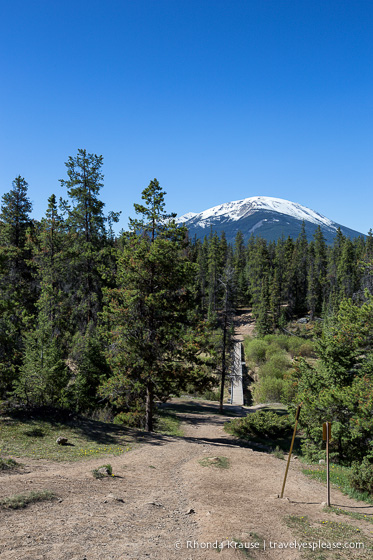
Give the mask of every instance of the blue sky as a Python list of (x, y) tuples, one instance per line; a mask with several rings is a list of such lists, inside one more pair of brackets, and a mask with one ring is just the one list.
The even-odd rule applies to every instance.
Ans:
[(49, 195), (66, 196), (58, 180), (67, 177), (64, 162), (80, 148), (104, 156), (105, 186), (100, 194), (108, 210), (122, 210), (120, 227), (126, 227), (128, 215), (133, 215), (133, 203), (141, 200), (141, 192), (155, 176), (167, 193), (167, 209), (181, 215), (189, 211), (200, 211), (224, 202), (257, 195), (272, 196), (299, 202), (348, 227), (366, 233), (373, 224), (372, 212), (373, 202), (373, 3), (369, 0), (99, 0), (0, 0), (0, 195), (10, 190), (13, 179), (20, 174), (27, 180), (36, 218), (43, 217)]

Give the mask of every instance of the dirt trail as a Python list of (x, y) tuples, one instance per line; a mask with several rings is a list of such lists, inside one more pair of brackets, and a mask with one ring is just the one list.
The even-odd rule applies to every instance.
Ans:
[[(292, 463), (284, 499), (275, 498), (280, 490), (286, 462), (269, 455), (251, 450), (223, 432), (223, 423), (228, 419), (211, 413), (211, 403), (200, 404), (197, 414), (188, 412), (189, 403), (178, 400), (184, 422), (185, 438), (175, 438), (157, 435), (148, 436), (138, 448), (121, 456), (67, 464), (23, 459), (27, 473), (0, 475), (0, 496), (40, 489), (50, 489), (60, 497), (57, 501), (34, 504), (23, 510), (0, 511), (0, 560), (111, 560), (136, 559), (181, 560), (218, 559), (216, 550), (202, 550), (203, 543), (235, 539), (245, 542), (255, 541), (254, 533), (267, 541), (292, 541), (295, 537), (287, 527), (284, 518), (288, 515), (307, 515), (312, 519), (333, 519), (322, 511), (321, 502), (325, 500), (325, 487), (303, 476), (296, 460)], [(270, 550), (267, 544), (267, 551), (257, 551), (255, 558), (289, 560), (302, 557), (295, 551)], [(114, 477), (95, 481), (90, 470), (106, 462), (113, 466)], [(199, 460), (217, 456), (228, 457), (230, 469), (200, 466)], [(363, 506), (332, 490), (332, 501), (341, 506)], [(243, 553), (226, 548), (221, 553), (221, 558), (244, 558)], [(359, 523), (351, 518), (350, 524)], [(368, 536), (371, 525), (366, 530)], [(368, 512), (366, 507), (360, 511)]]

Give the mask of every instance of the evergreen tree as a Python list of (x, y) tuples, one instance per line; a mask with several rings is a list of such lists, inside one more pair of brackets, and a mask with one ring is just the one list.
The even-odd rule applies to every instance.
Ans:
[[(74, 287), (70, 292), (70, 305), (73, 311), (72, 322), (78, 326), (79, 332), (84, 333), (90, 323), (97, 324), (97, 316), (102, 308), (102, 280), (101, 269), (107, 265), (109, 238), (105, 225), (107, 220), (103, 212), (104, 204), (98, 197), (103, 184), (103, 176), (101, 170), (103, 162), (103, 157), (92, 154), (87, 154), (86, 150), (79, 149), (76, 157), (70, 157), (66, 163), (68, 180), (60, 180), (62, 186), (67, 188), (67, 192), (72, 202), (72, 206), (64, 201), (63, 206), (67, 215), (66, 226), (73, 240), (70, 249), (69, 276)], [(111, 221), (117, 221), (119, 214), (111, 213)]]
[(11, 388), (12, 383), (17, 377), (24, 347), (22, 334), (27, 325), (32, 319), (36, 294), (36, 286), (33, 280), (29, 251), (26, 246), (27, 232), (31, 229), (33, 224), (30, 217), (32, 206), (27, 194), (29, 184), (19, 175), (13, 182), (11, 191), (3, 195), (0, 216), (0, 332), (0, 396), (4, 396), (7, 390)]
[(163, 399), (187, 386), (192, 381), (203, 384), (205, 377), (196, 367), (197, 356), (201, 351), (198, 340), (201, 327), (197, 321), (192, 287), (197, 270), (188, 257), (185, 230), (177, 226), (164, 211), (164, 192), (160, 187), (158, 181), (154, 179), (143, 192), (144, 205), (135, 204), (135, 209), (140, 218), (131, 221), (131, 232), (125, 236), (124, 248), (118, 259), (118, 287), (107, 291), (106, 324), (110, 327), (109, 336), (108, 358), (114, 374), (102, 388), (102, 393), (125, 412), (131, 401), (140, 404), (141, 412), (145, 417), (145, 430), (153, 431), (154, 398)]

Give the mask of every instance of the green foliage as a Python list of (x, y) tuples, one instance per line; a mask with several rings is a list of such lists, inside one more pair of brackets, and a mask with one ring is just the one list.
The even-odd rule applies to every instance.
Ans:
[(74, 365), (73, 370), (73, 374), (67, 387), (64, 392), (64, 405), (74, 409), (78, 412), (92, 410), (97, 406), (99, 398), (98, 393), (99, 386), (106, 381), (110, 375), (110, 370), (105, 356), (102, 350), (102, 342), (88, 327), (87, 332), (83, 337), (78, 332), (73, 341), (74, 345), (71, 352), (71, 360)]
[(176, 226), (163, 211), (164, 205), (164, 193), (155, 179), (142, 194), (147, 206), (135, 205), (136, 212), (142, 213), (142, 219), (131, 221), (132, 231), (123, 238), (123, 251), (118, 255), (117, 272), (118, 287), (106, 291), (106, 307), (104, 315), (108, 348), (107, 355), (113, 374), (101, 387), (101, 394), (117, 407), (119, 412), (145, 411), (145, 428), (152, 432), (154, 398), (164, 399), (183, 390), (191, 383), (200, 388), (208, 381), (201, 356), (205, 343), (205, 326), (196, 314), (193, 286), (196, 268), (188, 258), (188, 246), (183, 229)]
[(259, 374), (260, 378), (273, 377), (271, 378), (283, 379), (284, 374), (291, 364), (290, 360), (286, 353), (282, 351), (273, 353), (265, 363), (260, 366), (259, 370)]
[(280, 415), (271, 411), (258, 411), (247, 415), (245, 418), (235, 419), (225, 425), (225, 429), (230, 433), (244, 439), (250, 439), (250, 437), (255, 437), (275, 439), (286, 436), (287, 434), (291, 432), (292, 424), (288, 415)]
[(256, 403), (274, 403), (283, 402), (283, 397), (285, 393), (286, 389), (286, 385), (283, 379), (273, 377), (260, 378), (259, 382), (254, 385), (252, 389), (253, 398)]
[(62, 403), (62, 392), (68, 383), (69, 375), (68, 369), (64, 361), (56, 338), (52, 335), (48, 324), (39, 324), (36, 329), (27, 333), (25, 337), (25, 352), (19, 378), (15, 384), (14, 395), (31, 407), (37, 406), (58, 405)]
[(144, 410), (135, 410), (128, 412), (121, 412), (115, 416), (114, 420), (114, 424), (127, 426), (128, 427), (142, 428), (144, 423)]
[(268, 345), (265, 340), (259, 339), (253, 339), (247, 338), (244, 342), (244, 346), (245, 356), (248, 361), (253, 363), (254, 365), (258, 366), (264, 362), (266, 358), (266, 353)]
[(371, 326), (373, 317), (373, 297), (369, 297), (362, 305), (358, 305), (349, 300), (343, 301), (336, 315), (325, 324), (317, 348), (321, 361), (313, 367), (300, 358), (296, 363), (289, 382), (294, 382), (297, 387), (295, 400), (304, 402), (299, 423), (304, 430), (306, 437), (304, 448), (308, 456), (318, 456), (322, 445), (322, 424), (326, 421), (332, 422), (332, 436), (331, 449), (332, 455), (342, 462), (348, 464), (357, 459), (362, 461), (364, 456), (372, 454), (373, 406), (373, 371)]
[(362, 462), (353, 462), (350, 475), (350, 482), (352, 487), (361, 492), (368, 492), (373, 498), (373, 460), (365, 456)]

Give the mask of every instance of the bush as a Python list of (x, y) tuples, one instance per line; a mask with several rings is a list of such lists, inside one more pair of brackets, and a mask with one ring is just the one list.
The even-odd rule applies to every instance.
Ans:
[(257, 411), (257, 412), (250, 414), (244, 418), (236, 419), (225, 425), (225, 429), (229, 432), (239, 437), (244, 438), (256, 437), (263, 438), (276, 439), (288, 435), (292, 429), (292, 425), (288, 415), (280, 415), (271, 411)]
[(266, 356), (266, 352), (268, 345), (264, 340), (258, 339), (250, 339), (245, 341), (245, 354), (246, 358), (249, 362), (253, 362), (255, 365), (259, 365), (265, 362)]
[(314, 354), (314, 348), (312, 343), (310, 342), (304, 342), (299, 348), (298, 350), (298, 354), (296, 355), (303, 357), (312, 357)]
[(254, 385), (252, 390), (254, 401), (257, 403), (282, 402), (283, 396), (285, 392), (285, 383), (283, 379), (279, 379), (274, 377), (266, 377), (259, 380), (259, 382)]
[(286, 370), (290, 367), (291, 363), (287, 355), (282, 350), (272, 355), (266, 363), (260, 366), (259, 375), (261, 377), (272, 377), (282, 379)]
[(299, 350), (301, 346), (305, 343), (304, 339), (294, 336), (292, 337), (291, 337), (289, 341), (288, 350), (292, 358), (293, 358), (298, 355), (299, 355)]
[(122, 412), (115, 416), (114, 420), (114, 424), (124, 425), (130, 427), (143, 428), (144, 424), (144, 416), (143, 412), (137, 411), (131, 412)]
[(367, 492), (371, 495), (373, 495), (373, 462), (366, 456), (361, 463), (355, 461), (352, 465), (350, 476), (350, 482), (352, 487), (357, 490), (361, 492)]
[(214, 401), (218, 401), (220, 400), (220, 396), (219, 392), (212, 390), (206, 390), (205, 392), (201, 394), (201, 398), (207, 400)]
[(289, 349), (289, 344), (291, 337), (287, 335), (283, 334), (284, 335), (279, 335), (269, 334), (271, 335), (266, 335), (264, 338), (265, 341), (272, 345), (273, 343), (278, 347), (283, 350), (288, 351)]

